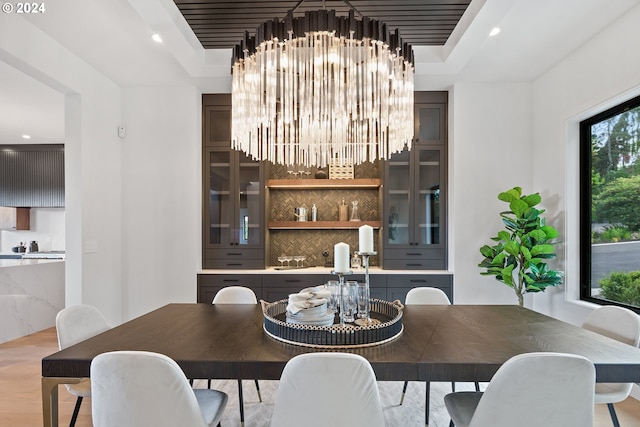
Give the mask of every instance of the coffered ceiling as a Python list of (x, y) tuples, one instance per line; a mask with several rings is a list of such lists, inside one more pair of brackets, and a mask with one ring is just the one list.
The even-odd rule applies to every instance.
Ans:
[(285, 17), (288, 11), (294, 9), (294, 16), (302, 16), (304, 12), (322, 9), (335, 10), (338, 16), (347, 16), (351, 5), (356, 13), (386, 23), (391, 30), (398, 28), (404, 41), (416, 46), (435, 46), (444, 45), (472, 0), (352, 0), (348, 1), (340, 0), (319, 1), (305, 0), (301, 2), (297, 0), (271, 1), (262, 0), (173, 0), (202, 45), (205, 49), (224, 48), (231, 48), (241, 40), (246, 29), (252, 36), (259, 25), (268, 20)]

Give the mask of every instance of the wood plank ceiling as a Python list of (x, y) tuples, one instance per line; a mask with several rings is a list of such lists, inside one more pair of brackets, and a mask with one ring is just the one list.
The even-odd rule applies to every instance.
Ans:
[(331, 1), (295, 0), (272, 1), (257, 0), (173, 0), (205, 49), (218, 49), (233, 48), (242, 38), (245, 30), (254, 36), (256, 27), (265, 21), (277, 18), (283, 19), (288, 11), (300, 4), (293, 16), (302, 16), (304, 12), (322, 9), (335, 10), (338, 16), (346, 16), (350, 8), (348, 4), (352, 5), (358, 18), (358, 12), (364, 16), (382, 21), (387, 24), (390, 30), (399, 29), (402, 40), (414, 46), (425, 45), (443, 45), (447, 40), (471, 1), (467, 0), (340, 0)]

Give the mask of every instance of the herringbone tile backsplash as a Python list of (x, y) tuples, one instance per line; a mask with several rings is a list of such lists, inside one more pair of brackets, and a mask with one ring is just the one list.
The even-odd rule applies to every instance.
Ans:
[[(338, 206), (344, 201), (348, 208), (349, 220), (352, 212), (352, 202), (356, 200), (359, 220), (379, 220), (381, 216), (379, 189), (328, 189), (324, 190), (312, 189), (306, 190), (270, 189), (266, 221), (295, 221), (294, 211), (295, 207), (307, 207), (308, 221), (311, 221), (311, 209), (314, 203), (317, 208), (317, 221), (338, 221)], [(359, 241), (358, 230), (319, 230), (296, 229), (292, 230), (269, 230), (270, 259), (266, 261), (272, 266), (279, 266), (278, 256), (287, 255), (291, 256), (300, 255), (306, 256), (305, 266), (322, 266), (325, 260), (321, 253), (325, 251), (329, 253), (328, 261), (333, 265), (333, 248), (336, 243), (343, 242), (349, 244), (352, 253), (358, 249)], [(308, 179), (314, 179), (317, 168), (308, 169), (309, 174), (289, 174), (287, 170), (304, 170), (300, 168), (288, 168), (284, 166), (269, 164), (269, 179), (288, 179), (294, 177)], [(380, 173), (377, 163), (365, 163), (354, 167), (354, 178), (380, 178)], [(377, 257), (371, 257), (370, 265), (379, 265)], [(378, 230), (374, 230), (375, 247), (377, 248)]]

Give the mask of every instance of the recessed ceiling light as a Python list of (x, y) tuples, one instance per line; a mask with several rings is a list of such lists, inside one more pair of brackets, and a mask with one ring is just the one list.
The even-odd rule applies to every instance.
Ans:
[(158, 43), (162, 43), (162, 39), (160, 35), (156, 33), (155, 33), (151, 36), (152, 40), (153, 40)]
[(31, 139), (31, 136), (26, 134), (23, 134), (22, 137), (24, 139)]
[(493, 36), (497, 35), (501, 31), (499, 27), (495, 27), (490, 31), (489, 36)]

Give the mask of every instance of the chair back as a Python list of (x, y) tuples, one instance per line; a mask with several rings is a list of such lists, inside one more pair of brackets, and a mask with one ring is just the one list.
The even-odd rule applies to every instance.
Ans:
[(85, 340), (105, 331), (111, 329), (105, 318), (97, 308), (89, 305), (80, 304), (68, 307), (60, 311), (56, 317), (56, 327), (59, 346), (61, 350)]
[(116, 351), (97, 355), (91, 363), (92, 419), (94, 427), (138, 427), (142, 426), (167, 427), (183, 426), (202, 427), (207, 426), (194, 393), (180, 367), (170, 358), (161, 354), (137, 351)]
[(554, 353), (527, 353), (512, 357), (499, 369), (491, 380), (480, 400), (468, 427), (533, 427), (548, 426), (581, 427), (593, 425), (595, 370), (593, 363), (584, 357), (572, 354)]
[(356, 427), (381, 427), (385, 425), (379, 393), (374, 372), (367, 360), (357, 354), (335, 353), (308, 353), (294, 357), (286, 364), (279, 383), (270, 427), (304, 426), (309, 427), (324, 427), (334, 425)]
[(405, 299), (405, 304), (410, 305), (447, 305), (452, 304), (445, 292), (438, 288), (430, 287), (417, 287), (409, 290)]
[(638, 347), (640, 340), (640, 317), (634, 312), (626, 308), (615, 306), (602, 306), (591, 312), (582, 325), (583, 328), (633, 346)]
[[(582, 325), (583, 328), (633, 346), (638, 347), (640, 340), (640, 317), (634, 312), (626, 308), (615, 306), (601, 306), (592, 312), (585, 320)], [(598, 383), (596, 386), (596, 392), (595, 399), (596, 403), (615, 403), (623, 400), (627, 398), (631, 392), (633, 385), (632, 383)]]
[(257, 304), (257, 299), (255, 293), (250, 288), (241, 286), (230, 286), (222, 289), (217, 292), (212, 302), (214, 304)]

